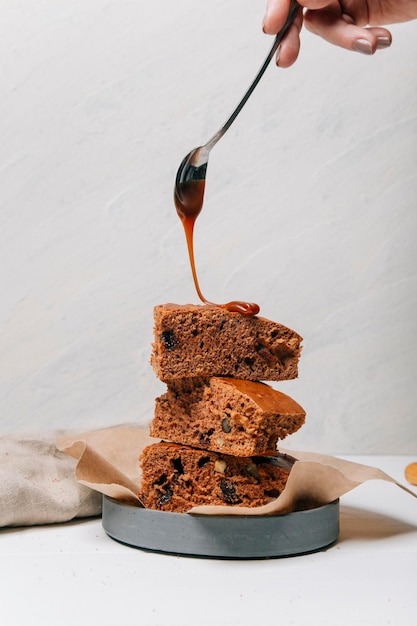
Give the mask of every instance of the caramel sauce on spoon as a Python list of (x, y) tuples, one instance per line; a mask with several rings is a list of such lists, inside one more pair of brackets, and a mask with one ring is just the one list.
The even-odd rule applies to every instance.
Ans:
[(194, 254), (193, 238), (195, 222), (202, 209), (205, 187), (205, 179), (200, 180), (191, 180), (177, 184), (174, 193), (174, 200), (177, 212), (182, 222), (184, 228), (192, 274), (195, 287), (199, 298), (205, 304), (209, 304), (220, 307), (232, 312), (237, 312), (243, 315), (252, 316), (259, 313), (260, 309), (258, 304), (241, 301), (234, 301), (224, 304), (216, 304), (209, 301), (204, 297), (199, 286), (196, 270)]

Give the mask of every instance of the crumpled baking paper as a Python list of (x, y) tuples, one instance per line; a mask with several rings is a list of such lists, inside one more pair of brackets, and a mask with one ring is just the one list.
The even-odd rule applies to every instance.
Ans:
[[(377, 479), (394, 483), (416, 498), (415, 493), (377, 468), (356, 463), (317, 453), (286, 451), (280, 448), (278, 452), (291, 455), (297, 459), (292, 468), (285, 488), (278, 498), (260, 507), (247, 507), (226, 505), (193, 507), (188, 513), (214, 515), (261, 515), (282, 514), (301, 509), (324, 505), (333, 501), (349, 491), (367, 481)], [(77, 481), (114, 499), (137, 506), (143, 506), (137, 495), (140, 485), (140, 470), (138, 458), (145, 446), (161, 440), (149, 437), (147, 429), (127, 426), (112, 428), (80, 434), (66, 435), (58, 438), (57, 447), (77, 460), (75, 473)]]

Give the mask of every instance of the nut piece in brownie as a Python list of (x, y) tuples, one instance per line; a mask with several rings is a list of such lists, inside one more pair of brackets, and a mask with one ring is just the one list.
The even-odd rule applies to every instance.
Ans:
[(229, 505), (255, 507), (265, 504), (278, 497), (284, 488), (290, 471), (269, 463), (261, 457), (236, 457), (179, 445), (162, 442), (148, 446), (144, 449), (140, 458), (142, 473), (142, 482), (138, 496), (146, 508), (183, 513), (198, 505)]
[(175, 380), (168, 383), (168, 391), (156, 400), (154, 417), (150, 426), (150, 436), (178, 443), (239, 456), (264, 455), (275, 455), (277, 450), (277, 442), (300, 428), (305, 420), (305, 412), (301, 406), (288, 396), (263, 383), (230, 378), (213, 377), (209, 379), (194, 378)]
[(266, 380), (275, 381), (293, 379), (297, 377), (302, 338), (297, 333), (281, 324), (256, 316), (247, 316), (215, 306), (207, 305), (183, 305), (167, 304), (154, 307), (154, 340), (151, 358), (151, 363), (157, 376), (163, 381), (187, 377), (196, 377), (227, 376), (250, 380)]

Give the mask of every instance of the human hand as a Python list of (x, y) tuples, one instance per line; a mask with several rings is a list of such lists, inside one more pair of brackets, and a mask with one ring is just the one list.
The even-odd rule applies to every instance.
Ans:
[[(320, 36), (332, 44), (351, 50), (370, 55), (380, 49), (390, 47), (392, 39), (391, 34), (383, 25), (406, 21), (417, 18), (417, 2), (413, 0), (299, 0), (300, 9), (281, 43), (277, 57), (277, 64), (281, 67), (289, 67), (295, 62), (298, 56), (300, 47), (300, 33), (303, 23), (309, 31)], [(283, 25), (289, 11), (290, 0), (267, 0), (267, 8), (263, 26), (264, 32), (268, 34), (276, 34)]]

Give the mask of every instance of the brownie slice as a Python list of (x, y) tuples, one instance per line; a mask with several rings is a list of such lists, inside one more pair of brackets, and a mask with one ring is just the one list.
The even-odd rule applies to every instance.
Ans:
[(302, 339), (297, 333), (283, 325), (257, 316), (247, 316), (215, 306), (207, 305), (183, 305), (167, 304), (154, 307), (154, 340), (151, 358), (151, 363), (157, 376), (163, 381), (188, 377), (198, 377), (227, 376), (250, 380), (265, 380), (276, 381), (296, 378), (298, 374), (298, 365)]
[(236, 457), (179, 445), (161, 442), (146, 447), (141, 454), (142, 482), (138, 496), (146, 508), (182, 513), (186, 512), (194, 506), (201, 505), (228, 505), (253, 507), (265, 504), (278, 497), (284, 488), (289, 474), (288, 469), (268, 463), (266, 458), (258, 457)]
[(170, 382), (166, 393), (156, 399), (154, 418), (150, 425), (150, 436), (181, 444), (189, 445), (238, 456), (265, 455), (275, 455), (277, 450), (277, 442), (300, 428), (305, 422), (305, 412), (301, 406), (288, 396), (263, 383), (229, 378), (213, 377), (209, 379), (194, 378), (184, 379)]

